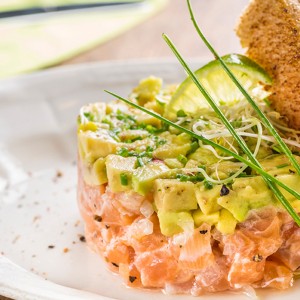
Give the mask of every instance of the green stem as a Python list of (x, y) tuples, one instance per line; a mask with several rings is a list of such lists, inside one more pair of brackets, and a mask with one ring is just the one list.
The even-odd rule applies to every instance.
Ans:
[(300, 166), (299, 164), (288, 147), (284, 142), (270, 121), (260, 109), (255, 102), (244, 88), (239, 81), (231, 71), (223, 60), (209, 42), (204, 35), (195, 19), (193, 11), (190, 0), (187, 0), (187, 2), (191, 18), (192, 21), (200, 37), (207, 47), (212, 53), (217, 60), (218, 60), (225, 71), (238, 88), (259, 116), (263, 123), (278, 143), (282, 150), (286, 155), (289, 159), (291, 163), (300, 175)]
[[(108, 93), (118, 99), (142, 111), (179, 130), (186, 133), (195, 138), (213, 147), (222, 151), (226, 154), (231, 156), (252, 168), (263, 177), (267, 178), (268, 182), (274, 182), (287, 191), (299, 200), (300, 198), (300, 194), (287, 186), (283, 183), (278, 180), (253, 163), (232, 151), (203, 137), (190, 130), (178, 125), (152, 111), (151, 111), (120, 96), (112, 92), (106, 90), (104, 91)], [(300, 218), (288, 201), (286, 200), (282, 204), (292, 217), (300, 227)]]

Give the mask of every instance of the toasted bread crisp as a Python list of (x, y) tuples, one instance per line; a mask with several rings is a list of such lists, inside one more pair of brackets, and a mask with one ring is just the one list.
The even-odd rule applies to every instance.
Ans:
[(248, 48), (247, 55), (265, 68), (273, 78), (274, 82), (270, 99), (274, 108), (284, 116), (288, 118), (290, 126), (296, 129), (300, 129), (300, 29), (300, 0), (252, 0), (241, 18), (237, 31), (238, 36), (240, 37), (242, 46)]

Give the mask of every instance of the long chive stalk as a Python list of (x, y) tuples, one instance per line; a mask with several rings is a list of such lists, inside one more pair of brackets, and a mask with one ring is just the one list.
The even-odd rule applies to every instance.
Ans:
[[(191, 70), (169, 38), (163, 33), (163, 37), (185, 70), (198, 88), (206, 99), (213, 109), (218, 115), (226, 127), (232, 135), (236, 140), (244, 152), (248, 157), (252, 163), (256, 165), (262, 169), (261, 165), (256, 158), (255, 158), (243, 139), (239, 136), (231, 124), (224, 115), (215, 102), (199, 81), (195, 75)], [(264, 180), (274, 193), (276, 197), (287, 210), (292, 209), (296, 215), (297, 215), (287, 200), (275, 184), (263, 175), (262, 176)], [(297, 219), (300, 220), (299, 215)]]
[(225, 71), (230, 78), (239, 89), (246, 99), (250, 104), (256, 112), (266, 127), (273, 136), (279, 145), (282, 150), (286, 155), (296, 170), (299, 175), (300, 173), (300, 166), (299, 164), (288, 147), (284, 142), (272, 124), (266, 116), (261, 110), (249, 94), (228, 67), (224, 61), (209, 42), (202, 32), (194, 16), (194, 15), (190, 0), (187, 0), (190, 16), (195, 28), (199, 35), (202, 40), (217, 60), (218, 60)]
[[(300, 200), (300, 194), (294, 190), (290, 188), (266, 172), (261, 168), (255, 164), (232, 151), (199, 135), (194, 132), (179, 125), (161, 116), (156, 113), (134, 103), (112, 92), (106, 90), (104, 91), (108, 93), (118, 99), (142, 111), (179, 130), (186, 133), (200, 141), (201, 141), (217, 149), (218, 149), (231, 156), (252, 168), (264, 178), (266, 178), (267, 183), (271, 183), (274, 182), (287, 191), (296, 198)], [(282, 204), (297, 224), (300, 226), (300, 218), (291, 205), (284, 197)]]

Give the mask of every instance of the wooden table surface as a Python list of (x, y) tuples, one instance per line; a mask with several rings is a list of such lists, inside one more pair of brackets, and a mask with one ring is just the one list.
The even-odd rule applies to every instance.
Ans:
[[(120, 60), (150, 58), (174, 57), (170, 50), (163, 40), (161, 36), (163, 32), (169, 35), (182, 54), (187, 58), (200, 57), (212, 57), (196, 33), (191, 22), (185, 0), (171, 0), (166, 8), (153, 17), (122, 35), (108, 42), (65, 62), (60, 65), (66, 65), (109, 60)], [(238, 21), (238, 17), (242, 12), (249, 0), (193, 0), (193, 7), (199, 24), (210, 41), (220, 54), (226, 54), (232, 52), (243, 52), (235, 35), (234, 29)], [(0, 296), (0, 300), (8, 299)]]

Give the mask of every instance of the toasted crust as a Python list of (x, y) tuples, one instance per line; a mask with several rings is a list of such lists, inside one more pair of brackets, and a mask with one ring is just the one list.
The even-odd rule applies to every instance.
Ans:
[(296, 129), (300, 129), (300, 29), (300, 0), (252, 0), (242, 16), (236, 32), (240, 38), (242, 46), (248, 48), (247, 55), (265, 68), (273, 78), (274, 82), (270, 99), (275, 109), (288, 118), (290, 126)]

